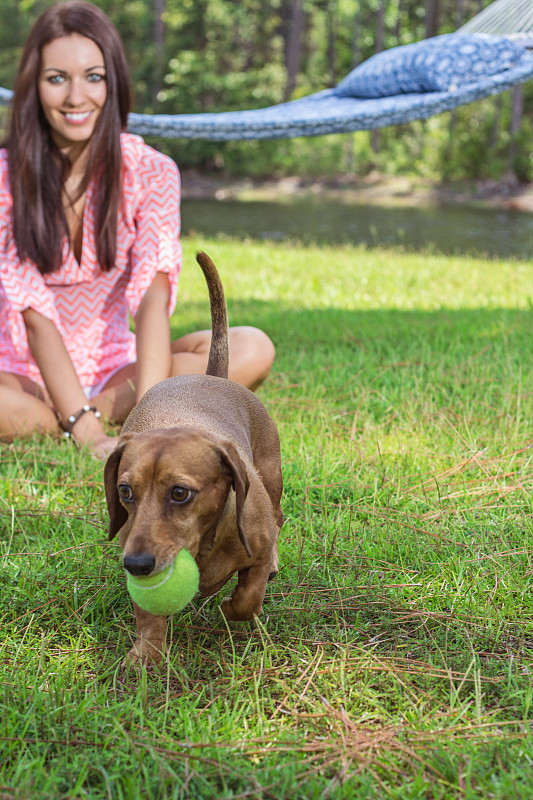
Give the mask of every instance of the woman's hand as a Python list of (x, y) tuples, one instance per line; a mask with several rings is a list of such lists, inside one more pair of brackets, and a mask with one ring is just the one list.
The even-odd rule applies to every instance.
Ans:
[(119, 438), (109, 436), (104, 433), (101, 433), (90, 441), (85, 441), (84, 443), (88, 448), (94, 457), (99, 459), (105, 461), (110, 454), (115, 448)]
[(101, 422), (92, 411), (87, 411), (81, 415), (77, 421), (71, 428), (71, 434), (76, 441), (80, 444), (86, 446), (95, 457), (104, 460), (115, 448), (119, 438), (108, 436), (105, 432)]
[[(53, 406), (62, 421), (66, 421), (70, 415), (75, 414), (87, 404), (87, 400), (61, 336), (53, 322), (31, 308), (22, 312), (26, 327), (30, 349), (40, 371)], [(91, 410), (81, 415), (71, 429), (71, 433), (78, 442), (87, 446), (96, 457), (104, 459), (114, 449), (117, 439), (106, 435), (103, 423)]]

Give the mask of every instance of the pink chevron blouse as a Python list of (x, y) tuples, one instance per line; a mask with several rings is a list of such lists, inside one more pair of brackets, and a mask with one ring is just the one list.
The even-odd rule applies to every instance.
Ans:
[(81, 263), (77, 262), (66, 237), (63, 246), (63, 263), (58, 271), (43, 277), (32, 262), (19, 260), (13, 239), (11, 215), (12, 201), (10, 192), (6, 150), (0, 150), (0, 370), (28, 377), (42, 386), (42, 377), (29, 349), (22, 311), (30, 307), (53, 321), (61, 334), (86, 394), (121, 367), (136, 360), (135, 335), (130, 331), (129, 315), (135, 316), (143, 295), (158, 272), (168, 273), (171, 289), (169, 315), (175, 307), (181, 262), (180, 229), (180, 181), (178, 169), (171, 159), (148, 146), (137, 136), (122, 133), (121, 141), (123, 164), (123, 196), (118, 219), (116, 265), (108, 272), (102, 272), (97, 261), (94, 233), (95, 209), (92, 184), (88, 187), (83, 220), (83, 249)]

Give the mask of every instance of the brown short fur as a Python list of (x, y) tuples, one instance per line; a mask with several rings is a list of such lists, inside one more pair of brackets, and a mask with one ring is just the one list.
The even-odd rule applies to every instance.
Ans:
[[(197, 258), (206, 278), (211, 301), (212, 341), (207, 374), (172, 377), (153, 386), (132, 410), (123, 427), (116, 450), (109, 456), (105, 468), (105, 488), (110, 520), (110, 540), (119, 532), (123, 562), (152, 575), (168, 566), (182, 548), (188, 549), (199, 565), (201, 596), (213, 595), (238, 571), (238, 583), (231, 597), (222, 600), (222, 610), (229, 620), (248, 620), (260, 614), (267, 581), (278, 572), (277, 538), (284, 518), (281, 509), (282, 480), (279, 437), (275, 425), (261, 402), (251, 391), (227, 379), (228, 356), (226, 304), (218, 273), (207, 255), (200, 253)], [(158, 662), (164, 649), (167, 623), (166, 618), (152, 615), (133, 603), (137, 625), (137, 640), (127, 656), (130, 663)], [(171, 493), (178, 486), (190, 492), (187, 502), (175, 502)]]

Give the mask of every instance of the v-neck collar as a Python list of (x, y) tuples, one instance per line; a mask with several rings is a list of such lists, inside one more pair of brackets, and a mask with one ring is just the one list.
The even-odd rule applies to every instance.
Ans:
[(89, 222), (91, 215), (94, 183), (92, 179), (87, 188), (81, 221), (81, 250), (79, 262), (68, 237), (66, 237), (66, 245), (68, 248), (68, 260), (79, 272), (83, 276), (87, 271), (88, 238), (93, 233), (93, 225)]

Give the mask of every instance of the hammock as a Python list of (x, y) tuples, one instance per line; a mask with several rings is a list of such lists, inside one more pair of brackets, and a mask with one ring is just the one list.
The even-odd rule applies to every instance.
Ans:
[[(396, 47), (375, 55), (358, 66), (336, 86), (299, 99), (261, 109), (192, 114), (163, 115), (130, 114), (128, 128), (130, 132), (164, 138), (204, 139), (213, 141), (290, 138), (366, 130), (401, 124), (428, 117), (504, 91), (533, 77), (533, 56), (519, 40), (533, 27), (531, 0), (498, 0), (456, 33), (438, 36), (413, 44)], [(503, 4), (508, 18), (510, 4), (517, 10), (522, 5), (529, 20), (518, 37), (510, 32), (504, 37), (487, 33), (486, 15), (490, 12), (488, 31), (495, 10), (500, 17)], [(11, 91), (0, 88), (0, 104), (9, 104), (12, 95)], [(475, 24), (479, 18), (482, 30), (478, 32)]]
[(506, 90), (533, 77), (533, 54), (523, 57), (519, 64), (505, 72), (479, 80), (461, 88), (438, 92), (408, 93), (376, 98), (345, 97), (337, 95), (335, 89), (327, 89), (297, 100), (257, 110), (177, 115), (158, 115), (130, 114), (128, 130), (141, 135), (151, 135), (164, 138), (184, 138), (216, 141), (291, 138), (368, 130), (401, 124), (429, 117)]

